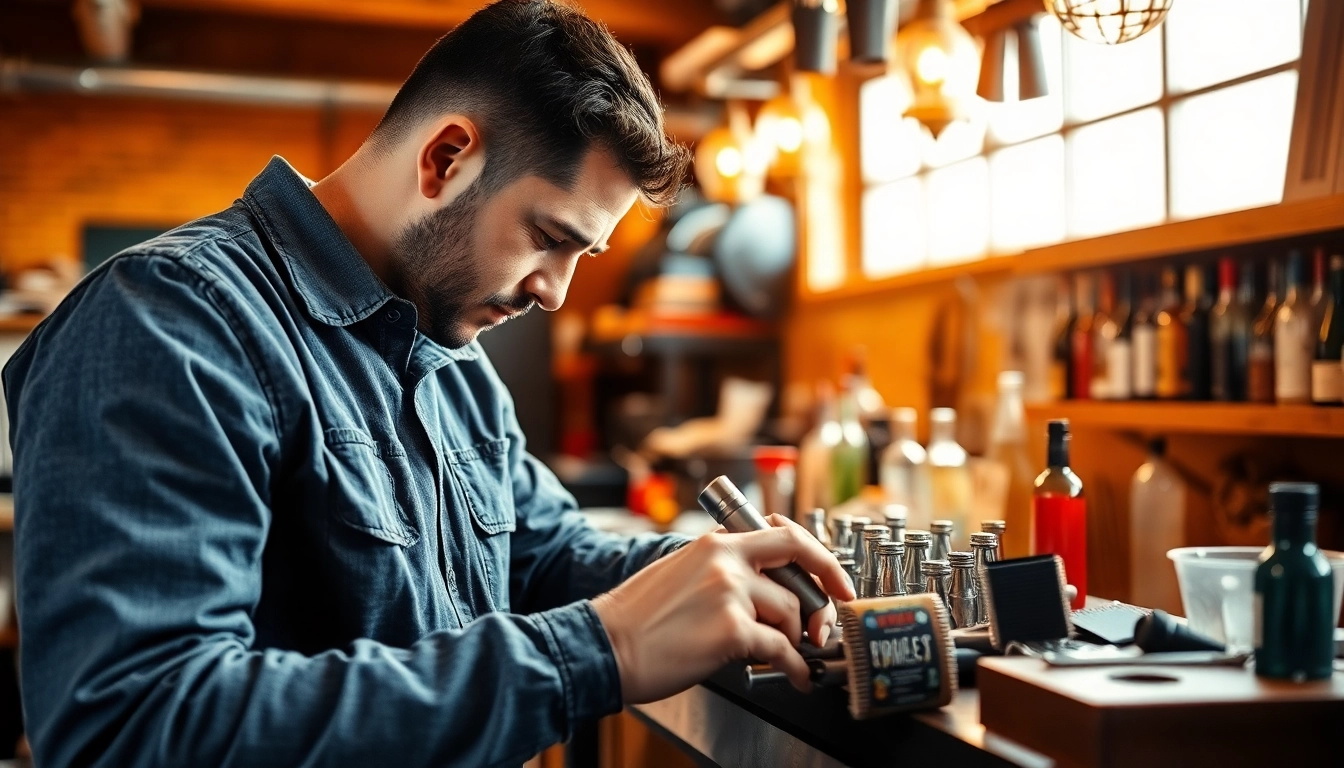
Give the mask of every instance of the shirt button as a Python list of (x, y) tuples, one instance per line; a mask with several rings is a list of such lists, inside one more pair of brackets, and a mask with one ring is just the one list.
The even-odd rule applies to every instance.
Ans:
[(401, 318), (401, 314), (398, 310), (392, 309), (387, 312), (385, 316), (387, 322), (392, 323), (396, 322)]

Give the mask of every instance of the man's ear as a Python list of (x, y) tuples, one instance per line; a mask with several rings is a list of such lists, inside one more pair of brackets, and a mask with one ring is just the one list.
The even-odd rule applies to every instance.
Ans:
[(465, 167), (482, 154), (479, 131), (470, 119), (461, 115), (448, 115), (439, 120), (420, 148), (417, 155), (417, 172), (418, 190), (426, 198), (438, 198), (451, 185), (467, 172)]

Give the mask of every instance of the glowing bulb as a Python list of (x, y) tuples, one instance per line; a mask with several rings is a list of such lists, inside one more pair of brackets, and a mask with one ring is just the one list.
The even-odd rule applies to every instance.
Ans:
[(797, 152), (801, 148), (803, 141), (803, 127), (801, 121), (791, 116), (782, 118), (773, 126), (774, 141), (777, 148), (781, 151), (787, 153)]
[(941, 83), (947, 78), (949, 63), (947, 54), (939, 47), (931, 44), (918, 54), (916, 66), (916, 75), (923, 82), (929, 85), (937, 85)]
[(738, 148), (731, 146), (727, 146), (720, 149), (715, 157), (715, 167), (719, 174), (725, 178), (734, 178), (742, 172), (744, 164), (742, 154)]

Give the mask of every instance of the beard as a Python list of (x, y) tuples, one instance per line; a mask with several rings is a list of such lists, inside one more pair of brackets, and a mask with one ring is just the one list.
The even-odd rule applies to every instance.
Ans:
[(507, 320), (524, 314), (536, 304), (532, 296), (495, 294), (480, 299), (483, 280), (480, 261), (474, 257), (475, 223), (484, 200), (479, 177), (460, 196), (443, 208), (408, 225), (396, 238), (392, 246), (388, 283), (393, 292), (416, 305), (419, 330), (436, 343), (452, 349), (464, 347), (473, 341), (481, 329), (469, 326), (467, 316), (471, 310), (492, 307), (510, 314)]

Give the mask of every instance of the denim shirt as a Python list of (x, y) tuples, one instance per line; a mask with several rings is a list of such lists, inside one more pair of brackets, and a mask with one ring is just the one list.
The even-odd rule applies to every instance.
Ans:
[(511, 399), (478, 344), (447, 350), (417, 332), (416, 309), (381, 284), (293, 168), (275, 157), (232, 207), (121, 253), (85, 279), (25, 343), (4, 370), (15, 458), (16, 546), (24, 708), (38, 766), (398, 766), (517, 764), (621, 704), (618, 674), (608, 639), (588, 600), (684, 541), (605, 534), (587, 526), (554, 476), (526, 451)]

